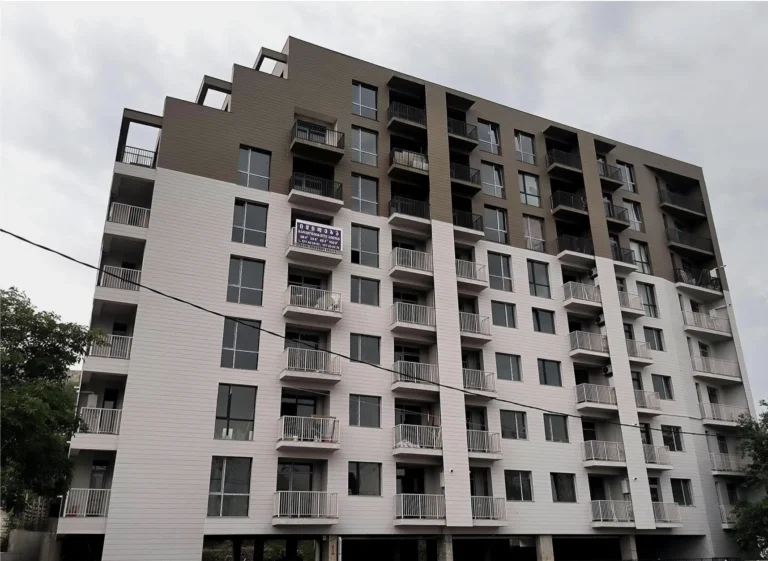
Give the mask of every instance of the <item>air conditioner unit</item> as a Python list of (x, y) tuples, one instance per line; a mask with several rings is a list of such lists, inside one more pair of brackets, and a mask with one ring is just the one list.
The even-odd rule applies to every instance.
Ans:
[(623, 494), (630, 494), (630, 487), (629, 480), (627, 479), (622, 479), (621, 484), (622, 495)]
[(612, 365), (608, 365), (603, 367), (602, 371), (603, 375), (607, 376), (608, 377), (613, 376), (614, 372), (613, 371)]
[(605, 318), (604, 314), (600, 314), (596, 317), (595, 321), (597, 326), (604, 326), (605, 324)]
[(589, 269), (589, 278), (591, 279), (595, 279), (598, 275), (598, 271), (596, 267)]

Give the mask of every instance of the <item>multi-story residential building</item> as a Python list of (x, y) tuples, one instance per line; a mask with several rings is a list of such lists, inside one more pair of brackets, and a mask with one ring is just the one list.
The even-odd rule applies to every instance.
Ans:
[[(253, 543), (253, 559), (264, 559), (265, 544), (279, 540), (286, 558), (351, 559), (412, 560), (500, 558), (506, 555), (545, 560), (714, 557), (737, 553), (728, 533), (730, 507), (740, 497), (744, 463), (734, 437), (737, 417), (754, 411), (702, 169), (290, 38), (281, 52), (262, 49), (253, 68), (235, 65), (229, 82), (205, 76), (195, 103), (167, 97), (161, 117), (125, 109), (117, 149), (92, 324), (110, 335), (84, 362), (79, 407), (86, 426), (71, 442), (76, 471), (57, 529), (63, 558), (118, 560), (191, 560), (226, 539), (235, 560)], [(154, 151), (126, 145), (132, 124), (160, 129)], [(204, 104), (210, 89), (226, 94), (221, 109)], [(196, 303), (213, 314), (168, 298), (132, 282)]]

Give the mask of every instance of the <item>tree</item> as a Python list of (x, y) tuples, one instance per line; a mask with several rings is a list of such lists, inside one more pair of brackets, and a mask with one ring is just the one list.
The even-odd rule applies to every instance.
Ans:
[(68, 455), (68, 442), (77, 429), (79, 421), (75, 413), (76, 388), (69, 381), (69, 368), (82, 359), (91, 343), (100, 339), (100, 335), (79, 324), (62, 322), (59, 316), (53, 313), (38, 311), (24, 293), (12, 288), (8, 290), (0, 290), (0, 355), (2, 392), (0, 396), (2, 432), (0, 436), (2, 477), (0, 488), (3, 509), (11, 512), (23, 507), (26, 493), (32, 493), (43, 498), (53, 498), (66, 492), (71, 476), (72, 467)]

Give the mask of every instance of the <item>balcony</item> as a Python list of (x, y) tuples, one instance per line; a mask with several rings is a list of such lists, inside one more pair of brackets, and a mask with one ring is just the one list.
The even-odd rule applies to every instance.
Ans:
[(660, 207), (676, 218), (685, 219), (701, 219), (706, 218), (706, 211), (704, 202), (702, 198), (682, 195), (666, 189), (659, 189), (659, 193)]
[(742, 380), (740, 370), (739, 363), (735, 361), (718, 359), (710, 357), (692, 356), (691, 360), (694, 377), (701, 379), (708, 382), (723, 384), (736, 383), (741, 383)]
[(591, 239), (578, 237), (567, 235), (557, 237), (557, 257), (561, 262), (578, 267), (587, 268), (594, 266), (595, 260), (593, 243)]
[(336, 384), (341, 380), (340, 367), (340, 357), (333, 355), (327, 351), (308, 348), (294, 347), (289, 347), (284, 350), (284, 367), (280, 375), (280, 380), (303, 382), (321, 382), (331, 384)]
[(290, 319), (334, 324), (342, 318), (342, 303), (341, 293), (303, 286), (289, 285), (285, 292), (285, 302), (283, 310), (283, 316)]
[(447, 118), (447, 127), (449, 142), (450, 146), (464, 152), (469, 152), (478, 146), (479, 142), (478, 137), (477, 127), (464, 121), (451, 118)]
[(389, 207), (389, 217), (388, 222), (393, 228), (402, 229), (409, 233), (414, 232), (422, 236), (431, 232), (431, 221), (430, 206), (429, 202), (416, 200), (403, 197), (394, 197), (390, 200)]
[(442, 456), (442, 434), (441, 427), (424, 425), (398, 424), (393, 429), (393, 455), (397, 456), (423, 458), (424, 457), (438, 457)]
[(722, 285), (719, 278), (712, 276), (711, 271), (699, 271), (680, 269), (675, 269), (674, 273), (675, 277), (675, 287), (679, 290), (701, 301), (710, 301), (717, 300), (722, 298)]
[(412, 284), (432, 284), (434, 275), (433, 270), (433, 256), (428, 253), (402, 248), (394, 248), (390, 255), (390, 269), (389, 273), (392, 278)]
[(488, 316), (484, 316), (472, 313), (459, 312), (460, 333), (462, 340), (466, 342), (484, 344), (491, 340), (490, 320)]
[(649, 365), (653, 363), (653, 359), (649, 348), (646, 342), (636, 340), (626, 339), (627, 352), (630, 362), (639, 365)]
[(563, 285), (563, 290), (564, 306), (569, 312), (587, 316), (593, 316), (599, 313), (602, 309), (602, 304), (601, 295), (599, 287), (575, 282), (569, 282)]
[[(302, 223), (299, 227), (290, 227), (288, 243), (285, 256), (294, 262), (324, 269), (333, 269), (342, 261), (341, 230), (330, 226), (325, 228), (328, 232), (320, 232), (318, 226), (322, 229), (324, 225), (316, 225)], [(315, 231), (310, 231), (314, 227)]]
[(619, 468), (626, 467), (626, 457), (623, 443), (619, 442), (590, 440), (583, 443), (583, 460), (585, 468)]
[(72, 448), (86, 450), (117, 450), (117, 437), (119, 433), (122, 411), (121, 409), (100, 408), (92, 407), (81, 407), (78, 412), (81, 422), (77, 432), (72, 439)]
[(465, 291), (478, 292), (483, 290), (488, 287), (488, 282), (486, 274), (486, 266), (475, 262), (456, 259), (455, 263), (457, 282), (459, 288)]
[(498, 433), (493, 433), (482, 430), (467, 430), (467, 442), (469, 458), (481, 460), (500, 460), (502, 457), (501, 444), (501, 435)]
[(551, 196), (551, 211), (555, 218), (578, 224), (589, 224), (589, 216), (586, 197), (562, 191), (555, 191)]
[(277, 450), (301, 450), (334, 451), (340, 448), (339, 432), (340, 432), (338, 419), (327, 417), (315, 417), (281, 416), (278, 422), (278, 433), (276, 445)]
[(126, 360), (130, 358), (130, 354), (132, 342), (132, 337), (119, 335), (106, 335), (104, 340), (100, 342), (92, 344), (88, 356), (115, 359), (124, 359)]
[(661, 414), (661, 403), (660, 396), (656, 391), (638, 390), (634, 390), (636, 405), (639, 414), (643, 414), (655, 416)]
[(394, 526), (443, 526), (446, 524), (445, 499), (444, 495), (422, 494), (396, 494), (394, 498), (395, 505)]
[(491, 372), (486, 372), (481, 370), (462, 368), (463, 382), (463, 387), (467, 390), (472, 391), (472, 395), (465, 394), (466, 397), (479, 397), (492, 398), (496, 392), (495, 382), (496, 378), (495, 373)]
[(289, 202), (308, 206), (318, 210), (335, 212), (344, 206), (342, 183), (329, 179), (314, 176), (301, 172), (294, 172), (290, 180), (290, 190), (288, 196)]
[(150, 215), (150, 209), (142, 207), (125, 204), (113, 201), (111, 202), (107, 219), (108, 224), (106, 229), (110, 234), (141, 239), (146, 239), (147, 231), (149, 225)]
[(683, 255), (694, 258), (709, 257), (714, 257), (714, 246), (711, 239), (684, 232), (676, 229), (668, 228), (666, 234), (669, 246), (677, 250)]
[(487, 496), (472, 496), (471, 501), (472, 517), (474, 526), (502, 526), (506, 525), (507, 516), (506, 513), (506, 502), (504, 498), (498, 498)]
[(476, 169), (454, 162), (450, 162), (450, 176), (452, 184), (461, 188), (468, 190), (468, 194), (474, 195), (481, 190), (481, 182), (480, 171)]
[(397, 101), (391, 102), (387, 112), (387, 128), (391, 131), (399, 133), (410, 134), (418, 133), (426, 130), (426, 110), (405, 104)]
[(290, 149), (292, 153), (312, 159), (336, 163), (343, 157), (345, 149), (345, 136), (342, 132), (328, 128), (324, 126), (296, 119), (292, 128)]
[(601, 185), (604, 190), (613, 192), (621, 187), (624, 183), (621, 169), (618, 167), (598, 160), (597, 165), (598, 176), (600, 177)]
[(610, 358), (607, 337), (599, 333), (593, 333), (581, 331), (569, 332), (569, 346), (570, 350), (569, 355), (576, 361), (601, 363)]
[(416, 394), (423, 392), (427, 392), (433, 394), (439, 392), (439, 372), (437, 364), (430, 364), (407, 361), (396, 361), (393, 366), (394, 373), (391, 388), (393, 392)]
[(720, 514), (721, 518), (721, 527), (724, 529), (732, 529), (736, 521), (736, 518), (733, 505), (719, 505)]
[(625, 207), (618, 206), (608, 202), (604, 202), (604, 207), (608, 229), (613, 232), (620, 232), (625, 230), (630, 227), (630, 221), (628, 211)]
[(485, 235), (482, 215), (478, 215), (467, 212), (457, 210), (453, 210), (454, 237), (458, 240), (469, 242), (476, 242), (484, 238)]
[(130, 146), (124, 146), (120, 153), (117, 161), (123, 164), (147, 168), (154, 169), (156, 166), (156, 153), (157, 152)]
[(545, 159), (547, 172), (551, 175), (569, 179), (583, 176), (581, 159), (579, 155), (560, 150), (554, 149), (547, 151)]
[(710, 453), (710, 461), (713, 475), (729, 475), (744, 476), (749, 463), (747, 459), (739, 455), (716, 453)]
[(577, 410), (585, 412), (600, 413), (618, 411), (615, 389), (611, 386), (591, 384), (580, 384), (575, 386), (576, 402), (576, 406)]
[(67, 493), (61, 509), (60, 517), (65, 518), (90, 517), (106, 517), (108, 512), (111, 489), (72, 488)]
[(635, 527), (633, 508), (631, 501), (594, 500), (590, 502), (592, 517), (592, 527)]
[(672, 503), (652, 502), (654, 518), (658, 527), (678, 527), (682, 526), (679, 510), (677, 503)]
[(620, 273), (629, 273), (637, 271), (637, 264), (635, 263), (634, 254), (631, 249), (622, 247), (618, 245), (611, 244), (611, 256), (614, 262), (615, 269)]
[(673, 469), (670, 458), (670, 449), (666, 446), (658, 446), (650, 444), (643, 444), (644, 457), (647, 469), (660, 470), (668, 470)]
[(338, 507), (337, 494), (320, 491), (279, 491), (274, 494), (272, 526), (279, 526), (309, 525), (313, 526), (332, 525), (338, 523)]
[(683, 311), (684, 326), (684, 330), (694, 334), (701, 338), (709, 341), (716, 342), (732, 339), (732, 335), (730, 321), (728, 318), (716, 316), (704, 313), (699, 313), (688, 311)]
[(394, 178), (409, 181), (418, 181), (429, 176), (429, 166), (427, 154), (413, 152), (406, 150), (397, 148), (393, 148), (390, 153), (388, 175)]
[(625, 316), (632, 318), (641, 317), (645, 315), (645, 309), (641, 299), (638, 295), (620, 291), (618, 293), (621, 313)]
[(95, 297), (99, 300), (124, 303), (125, 304), (138, 304), (138, 296), (139, 286), (141, 279), (141, 270), (106, 265), (101, 267)]
[(391, 324), (390, 328), (393, 333), (405, 336), (422, 336), (434, 334), (436, 331), (436, 317), (435, 308), (427, 306), (403, 302), (396, 302), (391, 308)]
[(743, 407), (726, 405), (717, 403), (699, 403), (702, 420), (702, 424), (710, 426), (729, 427), (733, 428), (738, 426), (738, 421), (741, 416), (749, 417), (750, 413), (748, 408)]

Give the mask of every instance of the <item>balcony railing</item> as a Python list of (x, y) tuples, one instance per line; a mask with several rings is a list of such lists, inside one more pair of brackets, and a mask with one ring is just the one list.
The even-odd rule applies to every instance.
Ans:
[(459, 313), (460, 327), (460, 331), (470, 333), (485, 335), (490, 335), (490, 322), (489, 317), (471, 313), (461, 312)]
[(565, 152), (561, 150), (554, 149), (547, 152), (546, 157), (546, 166), (549, 167), (553, 165), (561, 165), (582, 170), (581, 158), (576, 154)]
[(444, 495), (421, 494), (395, 494), (395, 519), (433, 519), (437, 520), (445, 518), (445, 499)]
[(569, 333), (570, 351), (581, 350), (605, 353), (609, 352), (607, 337), (601, 334), (579, 331)]
[(398, 214), (402, 214), (419, 218), (430, 219), (430, 204), (424, 201), (420, 201), (403, 197), (394, 197), (390, 200), (389, 207), (389, 215)]
[(140, 270), (111, 266), (103, 266), (100, 275), (99, 286), (106, 288), (113, 288), (123, 290), (130, 290), (135, 291), (139, 290), (139, 286), (141, 275)]
[(719, 471), (727, 471), (742, 472), (746, 470), (748, 463), (747, 459), (739, 455), (718, 453), (710, 453), (710, 458), (712, 470)]
[(582, 211), (587, 211), (588, 209), (586, 197), (562, 191), (555, 191), (551, 196), (551, 208), (554, 209), (559, 206), (562, 206)]
[(625, 523), (634, 521), (634, 515), (631, 501), (598, 500), (596, 501), (591, 501), (592, 522), (610, 522)]
[(641, 299), (638, 295), (626, 292), (619, 291), (618, 293), (620, 306), (622, 308), (635, 310), (643, 312), (644, 311), (644, 307)]
[(480, 370), (463, 368), (462, 370), (463, 376), (463, 385), (464, 389), (491, 392), (495, 392), (495, 381), (496, 377), (494, 373)]
[(296, 239), (296, 228), (292, 226), (289, 230), (289, 238), (288, 242), (289, 246), (311, 250), (334, 255), (341, 255), (342, 252), (340, 248), (331, 246), (314, 244), (306, 244)]
[(677, 503), (672, 503), (652, 502), (655, 521), (662, 523), (680, 523), (681, 521), (678, 505)]
[(675, 269), (675, 281), (686, 284), (699, 287), (717, 291), (722, 291), (722, 287), (720, 279), (716, 277), (713, 277), (709, 271), (696, 271), (681, 269)]
[(480, 171), (471, 167), (452, 162), (450, 164), (450, 178), (479, 185), (481, 184)]
[(734, 406), (715, 403), (700, 403), (700, 410), (702, 418), (705, 419), (729, 422), (737, 422), (742, 415), (748, 417), (750, 416), (749, 409), (744, 407)]
[(338, 419), (327, 417), (316, 417), (282, 416), (278, 422), (278, 441), (310, 442), (334, 444), (339, 442), (339, 423)]
[(470, 213), (465, 211), (453, 210), (453, 222), (454, 226), (475, 230), (480, 232), (484, 232), (483, 220), (483, 216)]
[(572, 299), (592, 302), (597, 303), (601, 303), (601, 295), (599, 287), (592, 285), (588, 285), (581, 283), (573, 282), (569, 282), (563, 285), (564, 300)]
[(636, 407), (644, 409), (661, 410), (660, 395), (656, 391), (638, 390), (634, 390), (635, 395)]
[(505, 499), (486, 496), (471, 496), (472, 519), (485, 520), (505, 520), (506, 516)]
[(341, 201), (343, 198), (343, 188), (342, 183), (334, 180), (314, 176), (301, 172), (294, 172), (291, 178), (290, 183), (291, 189), (294, 190), (335, 199)]
[(326, 351), (307, 348), (295, 347), (289, 347), (284, 350), (285, 362), (285, 369), (293, 371), (340, 375), (340, 357), (333, 355)]
[(148, 228), (150, 216), (150, 209), (116, 202), (111, 202), (110, 209), (107, 220), (110, 222), (144, 228)]
[(628, 355), (631, 357), (646, 359), (652, 359), (650, 351), (646, 342), (636, 340), (626, 339), (627, 351)]
[(478, 137), (477, 126), (456, 119), (448, 118), (447, 121), (448, 133), (477, 141)]
[(470, 452), (496, 454), (501, 453), (501, 447), (500, 434), (481, 430), (467, 430), (467, 444), (469, 453)]
[(274, 494), (273, 517), (280, 518), (305, 518), (309, 519), (322, 518), (338, 518), (338, 509), (337, 494), (320, 491), (279, 491)]
[(485, 265), (482, 265), (475, 262), (455, 259), (456, 275), (459, 278), (481, 281), (486, 281), (485, 272)]
[(394, 448), (403, 448), (426, 449), (438, 450), (442, 448), (442, 436), (441, 427), (422, 425), (398, 424), (393, 428)]
[(733, 524), (736, 522), (736, 518), (733, 505), (719, 505), (721, 520), (721, 524)]
[(396, 118), (422, 125), (426, 125), (426, 113), (423, 109), (401, 103), (395, 101), (390, 103), (388, 110), (388, 121)]
[(436, 325), (436, 319), (435, 308), (431, 307), (404, 302), (397, 302), (391, 307), (392, 317), (392, 323), (401, 322), (433, 327)]
[(723, 360), (710, 357), (692, 356), (691, 359), (693, 371), (713, 374), (730, 377), (737, 379), (741, 378), (740, 368), (737, 361)]
[(292, 139), (304, 140), (329, 146), (335, 148), (343, 149), (345, 146), (345, 136), (343, 132), (330, 129), (324, 126), (304, 121), (298, 120), (294, 124), (292, 130)]
[(342, 312), (341, 293), (314, 288), (294, 285), (290, 285), (285, 292), (285, 305), (322, 311), (331, 312)]
[(617, 181), (621, 182), (623, 180), (622, 175), (621, 169), (616, 166), (609, 164), (605, 162), (597, 161), (597, 167), (598, 173), (601, 177), (605, 177)]
[(390, 165), (398, 165), (422, 171), (429, 172), (429, 167), (428, 158), (427, 154), (413, 152), (403, 149), (395, 148), (390, 151)]
[(625, 462), (626, 458), (623, 443), (619, 442), (590, 440), (583, 443), (583, 457), (585, 461)]
[(629, 223), (629, 218), (627, 209), (624, 207), (618, 206), (608, 202), (604, 202), (604, 206), (606, 218), (618, 220), (623, 221)]
[(539, 252), (546, 252), (546, 243), (544, 239), (531, 237), (532, 236), (525, 236), (525, 241), (526, 249)]
[(707, 252), (714, 252), (714, 247), (711, 239), (684, 232), (676, 229), (668, 228), (666, 231), (667, 238), (670, 243), (675, 243), (683, 245)]
[(77, 432), (83, 433), (100, 434), (110, 434), (117, 435), (119, 432), (122, 410), (118, 409), (96, 408), (90, 407), (81, 407), (79, 413), (81, 423)]
[(669, 204), (690, 210), (701, 214), (705, 214), (705, 207), (703, 199), (696, 197), (687, 196), (676, 193), (667, 189), (659, 189), (659, 196), (661, 204)]
[(731, 330), (730, 319), (711, 315), (703, 313), (699, 313), (688, 311), (684, 311), (683, 314), (685, 325), (695, 327), (731, 334)]
[(130, 356), (132, 341), (132, 337), (119, 335), (107, 335), (103, 342), (92, 344), (90, 349), (89, 356), (109, 358), (128, 359)]
[(393, 383), (401, 382), (425, 384), (434, 385), (439, 383), (439, 376), (438, 365), (407, 361), (396, 361), (393, 366)]
[(129, 146), (125, 146), (122, 151), (119, 161), (124, 164), (136, 165), (141, 167), (154, 168), (156, 163), (156, 152)]
[(61, 512), (61, 517), (103, 517), (107, 516), (111, 489), (105, 489), (73, 488), (68, 491)]
[(391, 253), (391, 268), (398, 267), (402, 267), (427, 272), (433, 272), (433, 256), (429, 253), (422, 252), (403, 248), (394, 248)]
[(569, 251), (590, 255), (594, 255), (594, 248), (592, 240), (587, 238), (581, 238), (568, 235), (557, 237), (558, 252)]
[(666, 446), (660, 446), (648, 444), (643, 444), (645, 463), (659, 465), (670, 465), (669, 448)]
[(578, 384), (575, 388), (577, 403), (593, 403), (605, 405), (617, 405), (615, 389), (611, 386), (591, 384)]

